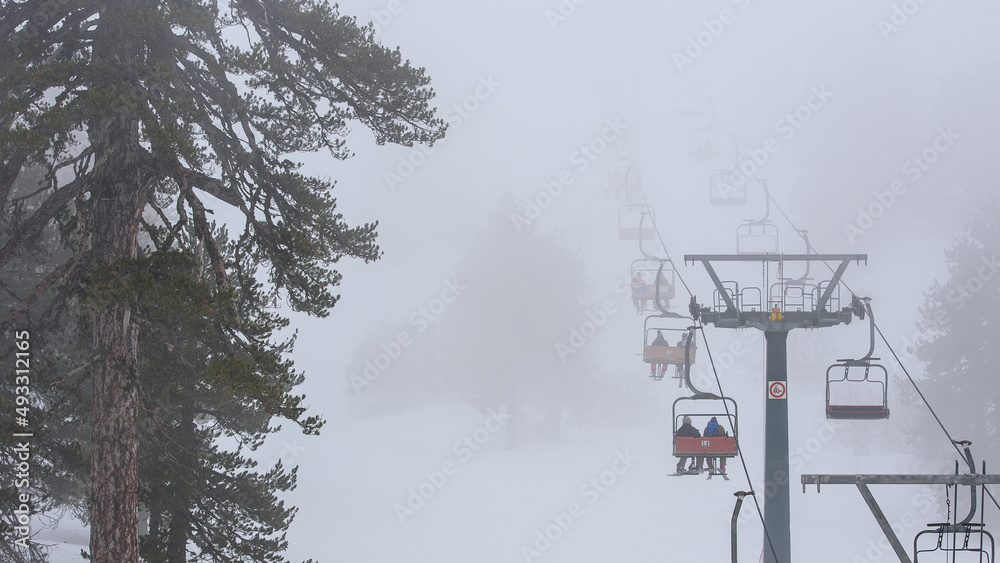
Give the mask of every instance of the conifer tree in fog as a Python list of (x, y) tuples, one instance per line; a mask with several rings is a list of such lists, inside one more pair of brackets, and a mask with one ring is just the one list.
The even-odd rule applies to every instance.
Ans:
[(562, 424), (563, 408), (569, 405), (592, 368), (592, 333), (587, 329), (580, 335), (581, 324), (589, 322), (588, 313), (601, 315), (600, 306), (586, 303), (588, 287), (581, 257), (558, 236), (517, 222), (522, 211), (509, 193), (487, 216), (485, 223), (456, 267), (457, 278), (464, 287), (462, 295), (442, 318), (439, 337), (443, 356), (439, 364), (448, 388), (457, 390), (482, 410), (504, 404), (510, 417), (506, 424), (509, 448), (517, 445), (519, 428), (534, 425), (550, 438), (559, 439)]
[[(332, 182), (302, 174), (291, 154), (324, 150), (336, 158), (349, 157), (344, 138), (356, 122), (373, 132), (376, 143), (431, 143), (443, 135), (443, 126), (428, 104), (433, 95), (424, 72), (377, 42), (373, 31), (319, 0), (234, 0), (226, 4), (197, 0), (28, 0), (3, 4), (0, 14), (0, 217), (8, 225), (0, 242), (0, 269), (18, 261), (37, 261), (34, 282), (0, 322), (5, 331), (24, 320), (34, 305), (87, 292), (84, 302), (90, 350), (82, 363), (89, 377), (90, 555), (95, 561), (138, 561), (140, 368), (145, 320), (140, 296), (163, 288), (141, 273), (178, 247), (181, 230), (191, 228), (218, 301), (190, 312), (229, 329), (236, 340), (255, 330), (232, 297), (249, 278), (236, 274), (208, 219), (213, 207), (225, 206), (241, 215), (243, 225), (234, 228), (234, 252), (252, 261), (246, 271), (264, 273), (293, 309), (324, 317), (338, 299), (332, 290), (341, 277), (330, 266), (344, 256), (376, 260), (375, 223), (350, 228), (336, 211)], [(31, 164), (46, 167), (45, 188), (23, 199), (11, 198), (14, 183)], [(37, 248), (55, 230), (69, 255), (53, 265), (36, 260)], [(143, 236), (155, 242), (148, 256), (140, 245)], [(19, 214), (19, 206), (31, 203), (32, 212)]]
[(924, 389), (955, 439), (969, 439), (973, 441), (973, 452), (988, 458), (1000, 443), (1000, 417), (996, 416), (1000, 402), (1000, 380), (998, 374), (1000, 363), (1000, 240), (1000, 198), (994, 196), (981, 203), (978, 213), (967, 222), (963, 232), (944, 250), (949, 274), (944, 281), (937, 281), (925, 294), (925, 302), (921, 309), (920, 334), (915, 340), (917, 357), (924, 362), (929, 380), (928, 388)]

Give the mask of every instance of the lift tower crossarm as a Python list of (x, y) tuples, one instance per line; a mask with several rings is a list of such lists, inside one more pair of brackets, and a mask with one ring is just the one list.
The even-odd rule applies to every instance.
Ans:
[(867, 254), (788, 254), (778, 253), (740, 254), (684, 255), (685, 262), (724, 261), (764, 262), (799, 261), (854, 261), (867, 263)]
[(833, 291), (839, 282), (851, 259), (845, 257), (835, 272), (829, 284), (816, 304), (816, 310), (821, 313), (826, 310), (826, 306), (831, 296)]
[(801, 474), (801, 481), (804, 492), (806, 485), (816, 484), (818, 489), (820, 485), (827, 484), (867, 485), (872, 484), (944, 485), (962, 485), (966, 486), (1000, 484), (1000, 475), (977, 474), (902, 474), (898, 475), (862, 474)]
[[(762, 254), (723, 254), (715, 255), (697, 254), (684, 256), (685, 263), (702, 262), (716, 289), (717, 295), (725, 303), (726, 311), (722, 313), (715, 311), (704, 311), (703, 322), (723, 328), (742, 328), (750, 326), (767, 331), (785, 328), (811, 327), (816, 328), (851, 323), (851, 312), (826, 311), (833, 294), (840, 282), (841, 278), (850, 262), (867, 263), (867, 254), (796, 254), (764, 253)], [(781, 320), (776, 321), (769, 310), (742, 310), (717, 273), (712, 262), (793, 262), (836, 261), (840, 262), (823, 292), (818, 296), (815, 308), (810, 311), (782, 311)]]
[[(699, 256), (699, 258), (717, 289), (720, 295), (727, 305), (727, 313), (737, 313), (737, 308), (731, 297), (724, 287), (721, 281), (710, 262), (711, 257), (703, 256)], [(685, 255), (685, 263), (692, 257), (686, 256)]]
[(911, 563), (909, 557), (871, 492), (868, 488), (868, 484), (896, 484), (919, 485), (935, 484), (972, 486), (994, 484), (1000, 484), (1000, 475), (972, 474), (803, 474), (800, 479), (805, 493), (807, 485), (815, 484), (819, 492), (821, 484), (837, 484), (856, 485), (869, 508), (897, 555), (901, 563)]

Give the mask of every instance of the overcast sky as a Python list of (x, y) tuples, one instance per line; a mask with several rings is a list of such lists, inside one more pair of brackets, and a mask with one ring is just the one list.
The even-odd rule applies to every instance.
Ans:
[[(547, 205), (536, 222), (544, 230), (556, 230), (579, 249), (595, 282), (604, 288), (626, 272), (639, 249), (616, 238), (620, 201), (605, 198), (610, 163), (629, 157), (638, 164), (643, 189), (671, 255), (735, 252), (737, 224), (764, 216), (765, 198), (755, 179), (748, 184), (745, 207), (710, 206), (709, 182), (713, 172), (738, 165), (753, 169), (797, 228), (806, 229), (818, 252), (868, 253), (870, 263), (848, 271), (847, 280), (874, 293), (876, 311), (890, 308), (903, 329), (910, 330), (923, 289), (944, 273), (942, 250), (983, 196), (994, 191), (996, 136), (1000, 123), (995, 107), (1000, 87), (996, 37), (991, 25), (1000, 8), (992, 2), (883, 1), (771, 3), (753, 0), (682, 3), (571, 1), (464, 4), (423, 0), (341, 3), (341, 12), (376, 22), (383, 44), (400, 47), (404, 57), (427, 69), (450, 132), (432, 149), (373, 146), (370, 134), (359, 127), (350, 137), (356, 156), (345, 163), (309, 156), (309, 170), (338, 180), (338, 204), (350, 222), (378, 221), (383, 258), (377, 265), (343, 262), (342, 300), (329, 319), (307, 323), (297, 360), (301, 365), (338, 365), (379, 317), (400, 318), (436, 294), (486, 214), (505, 192)], [(773, 205), (769, 215), (780, 230), (781, 252), (801, 252), (805, 245)], [(699, 162), (689, 155), (690, 144), (705, 139), (720, 140), (721, 155), (713, 162)], [(711, 287), (703, 271), (693, 266), (681, 271), (697, 293), (707, 295)], [(568, 181), (555, 199), (543, 193), (561, 178)]]
[[(364, 462), (337, 457), (351, 399), (344, 385), (346, 364), (364, 338), (384, 322), (398, 322), (439, 296), (486, 215), (506, 192), (539, 206), (538, 227), (558, 233), (580, 253), (597, 296), (608, 294), (639, 253), (636, 243), (617, 240), (619, 200), (606, 197), (610, 167), (623, 159), (636, 163), (644, 196), (653, 209), (668, 252), (679, 263), (685, 253), (735, 253), (737, 224), (765, 216), (765, 196), (756, 179), (765, 179), (774, 200), (769, 217), (779, 229), (780, 251), (798, 253), (805, 247), (793, 228), (807, 229), (815, 250), (826, 253), (868, 253), (868, 264), (851, 266), (845, 280), (870, 296), (890, 339), (899, 344), (912, 334), (923, 291), (945, 272), (942, 250), (985, 195), (996, 192), (997, 135), (1000, 130), (997, 22), (1000, 5), (986, 0), (850, 0), (836, 3), (763, 1), (657, 2), (587, 0), (479, 2), (428, 0), (341, 1), (340, 12), (375, 22), (383, 45), (400, 47), (404, 58), (428, 70), (441, 116), (450, 122), (449, 134), (432, 149), (374, 146), (371, 135), (359, 126), (348, 139), (357, 155), (344, 163), (308, 156), (308, 171), (338, 180), (337, 201), (349, 223), (378, 221), (383, 260), (375, 264), (343, 262), (342, 300), (326, 320), (295, 318), (300, 335), (294, 361), (307, 372), (309, 403), (332, 421), (327, 435), (308, 442), (310, 447), (330, 452), (332, 462), (364, 472)], [(744, 207), (720, 207), (709, 204), (710, 176), (735, 166), (754, 172)], [(602, 334), (599, 344), (604, 360), (636, 366), (637, 331)], [(710, 299), (711, 284), (699, 265), (680, 270), (702, 303)], [(309, 470), (293, 502), (302, 505), (322, 482), (322, 471)], [(691, 145), (719, 142), (716, 159), (693, 158)], [(863, 324), (852, 342), (867, 345)]]

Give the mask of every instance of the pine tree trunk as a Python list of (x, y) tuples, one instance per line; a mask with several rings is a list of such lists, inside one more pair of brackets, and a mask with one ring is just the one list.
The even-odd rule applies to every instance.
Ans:
[[(197, 477), (189, 464), (178, 465), (178, 479), (172, 488), (172, 508), (169, 513), (170, 525), (166, 540), (166, 550), (164, 561), (168, 563), (187, 563), (187, 547), (191, 529), (190, 521), (194, 492), (192, 485)], [(195, 435), (196, 427), (194, 420), (194, 412), (190, 407), (188, 400), (184, 400), (175, 438), (182, 450), (193, 457), (187, 462), (195, 466), (198, 462), (196, 453), (198, 449), (198, 442)]]
[[(112, 303), (96, 307), (92, 312), (94, 363), (92, 369), (93, 398), (92, 413), (92, 476), (90, 556), (95, 563), (138, 563), (138, 547), (137, 348), (138, 326), (131, 322), (132, 303)], [(95, 265), (99, 267), (136, 255), (139, 219), (147, 198), (149, 183), (142, 171), (142, 149), (139, 143), (139, 121), (135, 106), (138, 90), (133, 81), (142, 49), (134, 19), (143, 0), (123, 0), (110, 3), (102, 13), (94, 43), (94, 65), (108, 69), (109, 82), (102, 90), (110, 100), (119, 99), (118, 112), (88, 123), (88, 137), (96, 155), (91, 196), (94, 209), (92, 232), (92, 249)]]
[(125, 563), (138, 562), (138, 478), (136, 422), (137, 418), (137, 398), (134, 376), (136, 365), (135, 345), (138, 333), (137, 328), (127, 320), (128, 306), (117, 305), (99, 308), (93, 314), (94, 337), (93, 345), (96, 350), (105, 352), (93, 367), (92, 489), (91, 506), (91, 553), (93, 561), (103, 563), (120, 562)]
[[(93, 310), (93, 349), (97, 357), (93, 366), (92, 445), (91, 550), (92, 560), (101, 563), (132, 563), (138, 561), (138, 520), (137, 359), (138, 325), (131, 322), (131, 304), (113, 303)], [(138, 229), (138, 215), (146, 189), (127, 178), (116, 178), (109, 181), (95, 204), (97, 208), (93, 249), (99, 263), (107, 264), (135, 255)], [(125, 160), (127, 164), (129, 150), (124, 150)]]

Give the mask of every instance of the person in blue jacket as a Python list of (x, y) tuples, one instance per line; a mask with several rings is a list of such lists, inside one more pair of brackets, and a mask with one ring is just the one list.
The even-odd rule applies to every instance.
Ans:
[[(727, 435), (725, 429), (718, 424), (717, 417), (713, 416), (707, 424), (703, 434), (706, 437), (725, 436)], [(715, 458), (709, 458), (708, 464), (711, 471), (716, 467), (715, 463)], [(719, 458), (720, 464), (720, 467), (725, 467), (721, 463), (724, 463), (724, 458)], [(699, 464), (699, 469), (701, 469), (701, 464)], [(705, 458), (701, 458), (703, 462)]]

